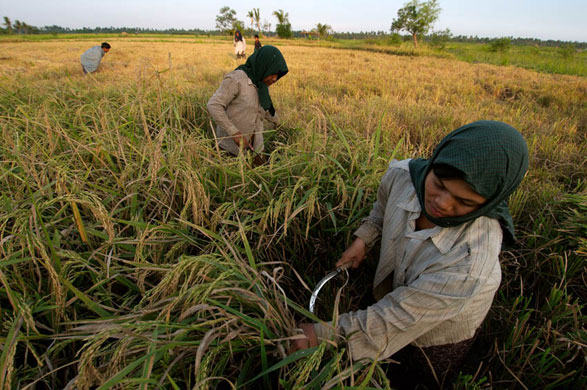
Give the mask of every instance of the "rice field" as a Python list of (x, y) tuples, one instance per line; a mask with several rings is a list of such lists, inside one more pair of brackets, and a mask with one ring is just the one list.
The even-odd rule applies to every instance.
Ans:
[(453, 129), (474, 120), (493, 119), (510, 123), (525, 135), (530, 151), (530, 171), (509, 201), (520, 241), (517, 247), (501, 254), (503, 282), (470, 359), (453, 388), (458, 389), (577, 389), (585, 387), (585, 318), (587, 234), (586, 159), (587, 81), (584, 77), (541, 73), (519, 68), (467, 63), (450, 59), (293, 45), (277, 41), (291, 72), (270, 89), (283, 125), (266, 131), (266, 164), (254, 168), (250, 157), (226, 158), (212, 140), (205, 105), (225, 74), (239, 65), (228, 42), (210, 39), (181, 39), (170, 43), (152, 39), (108, 39), (113, 49), (103, 58), (100, 72), (83, 77), (78, 56), (103, 39), (86, 39), (0, 43), (0, 340), (0, 389), (245, 389), (249, 388), (320, 389), (390, 389), (387, 372), (391, 359), (371, 364), (350, 362), (344, 346), (327, 345), (287, 355), (297, 322), (326, 320), (368, 304), (377, 251), (373, 251), (361, 270), (323, 288), (315, 316), (306, 311), (312, 287), (332, 268), (374, 200), (379, 180), (391, 158), (428, 157), (438, 141)]

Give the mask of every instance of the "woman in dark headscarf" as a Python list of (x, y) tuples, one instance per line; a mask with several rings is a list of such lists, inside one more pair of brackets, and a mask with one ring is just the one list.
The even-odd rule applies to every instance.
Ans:
[(296, 341), (292, 349), (301, 349), (316, 345), (319, 340), (333, 338), (339, 342), (346, 341), (353, 359), (382, 359), (392, 356), (402, 362), (399, 375), (394, 368), (390, 380), (411, 384), (422, 383), (432, 387), (439, 386), (458, 369), (490, 307), (501, 280), (501, 275), (498, 256), (503, 244), (511, 244), (514, 240), (513, 223), (505, 201), (519, 185), (528, 168), (528, 150), (522, 135), (510, 125), (495, 121), (479, 121), (464, 126), (447, 135), (436, 148), (430, 159), (392, 161), (381, 182), (373, 209), (354, 234), (356, 238), (335, 265), (357, 268), (377, 239), (381, 237), (381, 253), (374, 280), (373, 292), (377, 302), (366, 309), (340, 315), (336, 324), (299, 324), (307, 338)]
[(261, 48), (248, 58), (245, 64), (238, 67), (233, 71), (225, 75), (220, 87), (210, 99), (207, 105), (208, 111), (217, 125), (215, 131), (219, 146), (233, 155), (239, 155), (241, 147), (248, 150), (259, 152), (263, 151), (263, 139), (264, 119), (268, 120), (274, 126), (278, 126), (278, 119), (269, 92), (269, 86), (273, 84), (288, 73), (287, 65), (281, 53), (276, 47), (268, 45)]

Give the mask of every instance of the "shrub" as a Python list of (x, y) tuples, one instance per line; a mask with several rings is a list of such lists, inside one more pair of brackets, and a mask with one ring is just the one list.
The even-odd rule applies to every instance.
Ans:
[(490, 51), (497, 52), (505, 52), (509, 50), (511, 46), (511, 38), (503, 37), (505, 38), (500, 38), (493, 40), (490, 44)]
[(562, 57), (567, 58), (571, 58), (576, 52), (576, 48), (574, 44), (564, 44), (558, 48), (558, 51)]
[(444, 29), (446, 30), (436, 31), (434, 32), (430, 35), (429, 40), (431, 46), (436, 49), (443, 50), (446, 46), (446, 42), (451, 39), (452, 35), (452, 34), (449, 29)]
[(281, 38), (290, 38), (294, 35), (293, 34), (290, 23), (283, 23), (277, 25), (276, 30), (277, 35)]
[(401, 44), (403, 41), (403, 39), (401, 35), (397, 33), (392, 33), (387, 39), (387, 44), (390, 45), (401, 45)]

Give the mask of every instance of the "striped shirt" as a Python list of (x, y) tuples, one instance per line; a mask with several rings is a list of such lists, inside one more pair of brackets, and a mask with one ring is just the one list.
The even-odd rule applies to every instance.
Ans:
[(81, 63), (86, 72), (91, 73), (97, 70), (102, 58), (105, 54), (101, 46), (96, 45), (92, 47), (85, 52), (81, 56)]
[(328, 339), (333, 333), (346, 339), (353, 360), (365, 358), (380, 359), (387, 358), (410, 343), (423, 347), (455, 343), (472, 338), (488, 312), (501, 280), (501, 274), (498, 256), (501, 248), (502, 232), (498, 221), (487, 217), (481, 217), (456, 227), (443, 228), (438, 226), (416, 231), (416, 220), (422, 211), (409, 174), (408, 160), (391, 162), (378, 190), (377, 199), (370, 214), (355, 233), (370, 247), (381, 237), (381, 253), (374, 280), (373, 291), (377, 302), (363, 310), (341, 314), (335, 330), (330, 323), (314, 324), (318, 339)]

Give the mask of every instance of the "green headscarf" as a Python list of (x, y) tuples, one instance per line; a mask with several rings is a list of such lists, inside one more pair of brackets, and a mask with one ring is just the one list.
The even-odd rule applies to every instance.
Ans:
[[(504, 123), (496, 121), (477, 121), (461, 127), (447, 135), (435, 149), (430, 159), (415, 159), (410, 161), (409, 165), (411, 177), (424, 215), (432, 222), (443, 227), (456, 226), (481, 216), (485, 216), (499, 220), (504, 234), (504, 245), (509, 245), (515, 242), (513, 222), (507, 206), (506, 199), (519, 185), (528, 168), (528, 152), (526, 143), (522, 135), (514, 128)], [(425, 210), (424, 189), (425, 179), (435, 163), (448, 165), (463, 173), (463, 180), (487, 200), (480, 208), (468, 214), (458, 217), (436, 218), (429, 215)]]
[(280, 51), (275, 46), (267, 45), (262, 47), (249, 57), (244, 65), (241, 65), (235, 69), (244, 71), (252, 82), (257, 86), (260, 105), (267, 111), (268, 109), (272, 116), (276, 113), (270, 97), (268, 87), (262, 80), (269, 75), (277, 74), (278, 80), (288, 73), (287, 65)]

